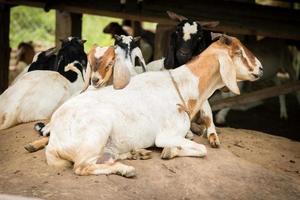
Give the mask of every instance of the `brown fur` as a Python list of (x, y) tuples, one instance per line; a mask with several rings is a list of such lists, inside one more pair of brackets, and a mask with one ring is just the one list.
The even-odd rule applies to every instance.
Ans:
[(99, 64), (98, 67), (98, 71), (102, 77), (105, 77), (106, 73), (108, 68), (107, 68), (110, 62), (115, 60), (115, 51), (114, 47), (109, 47), (102, 57), (99, 59), (101, 59)]
[(44, 148), (48, 143), (49, 139), (49, 137), (41, 137), (40, 139), (33, 141), (33, 142), (26, 145), (23, 147), (29, 152), (34, 152)]
[(247, 62), (246, 58), (241, 58), (250, 71), (253, 71), (253, 66), (255, 66), (255, 56), (237, 39), (233, 37), (225, 36), (221, 36), (219, 40), (215, 42), (202, 53), (186, 64), (188, 68), (192, 71), (192, 73), (199, 77), (199, 90), (200, 94), (206, 90), (210, 81), (215, 74), (218, 73), (219, 67), (219, 63), (218, 58), (214, 55), (217, 48), (218, 49), (227, 50), (231, 58), (234, 58), (240, 52), (240, 48), (243, 48), (246, 55), (251, 63)]
[(204, 92), (208, 86), (209, 82), (209, 80), (211, 80), (213, 76), (218, 70), (219, 63), (216, 57), (208, 54), (202, 54), (198, 56), (187, 64), (187, 66), (192, 72), (194, 74), (198, 77), (199, 77), (199, 84), (198, 86), (200, 94)]
[(218, 148), (220, 146), (220, 142), (218, 137), (216, 133), (213, 133), (208, 136), (208, 140), (211, 146), (215, 148)]
[(223, 43), (222, 40), (219, 41), (220, 45), (224, 47), (228, 48), (229, 52), (229, 54), (231, 57), (232, 58), (238, 54), (240, 53), (240, 48), (242, 48), (243, 49), (245, 53), (247, 58), (248, 58), (250, 62), (249, 64), (247, 60), (243, 55), (242, 59), (243, 63), (247, 66), (250, 71), (252, 71), (254, 70), (253, 66), (255, 65), (255, 57), (240, 41), (235, 38), (230, 37), (231, 42), (229, 43)]
[(193, 113), (197, 103), (197, 100), (195, 99), (189, 99), (188, 102), (188, 108), (191, 113)]
[(207, 116), (200, 116), (198, 120), (199, 124), (201, 124), (205, 125), (206, 129), (207, 128), (211, 125), (211, 119)]
[(95, 72), (98, 71), (101, 76), (101, 77), (105, 77), (105, 75), (107, 71), (107, 66), (110, 62), (111, 61), (115, 59), (115, 51), (114, 47), (109, 47), (106, 51), (103, 56), (98, 59), (94, 57), (97, 46), (93, 46), (93, 47), (89, 53), (88, 55), (88, 59), (93, 71)]
[(18, 54), (15, 56), (17, 56), (16, 63), (17, 64), (21, 61), (27, 63), (25, 64), (30, 64), (32, 61), (35, 54), (34, 47), (32, 46), (32, 42), (25, 43), (27, 42), (21, 42), (18, 46)]

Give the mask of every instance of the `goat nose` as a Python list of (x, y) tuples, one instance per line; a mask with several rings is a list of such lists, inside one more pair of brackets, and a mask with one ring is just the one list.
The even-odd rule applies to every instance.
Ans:
[(96, 85), (98, 83), (99, 79), (100, 78), (95, 77), (91, 79), (93, 80), (92, 81), (93, 85)]

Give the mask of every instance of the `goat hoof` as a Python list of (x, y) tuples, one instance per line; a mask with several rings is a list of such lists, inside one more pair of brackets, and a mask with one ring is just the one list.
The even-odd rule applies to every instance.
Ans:
[(208, 136), (208, 140), (211, 146), (211, 147), (215, 148), (219, 148), (220, 146), (220, 142), (217, 134), (215, 133), (213, 133)]
[(191, 128), (190, 128), (192, 132), (198, 135), (200, 135), (204, 134), (206, 130), (206, 126), (202, 124), (200, 125), (196, 123), (191, 123)]
[(130, 158), (134, 160), (144, 160), (151, 159), (152, 157), (151, 152), (152, 154), (152, 151), (144, 149), (136, 149), (138, 150), (133, 150), (129, 153), (131, 153), (131, 157)]
[(169, 147), (165, 147), (162, 152), (161, 154), (161, 158), (164, 159), (171, 159), (175, 157), (176, 155), (175, 151), (174, 153), (175, 148)]
[(37, 149), (30, 143), (28, 144), (27, 144), (23, 147), (30, 153), (32, 153), (37, 151), (39, 149)]
[(123, 176), (127, 178), (132, 178), (136, 176), (136, 171), (134, 167), (130, 166), (128, 166), (127, 169), (122, 172), (118, 172), (117, 174)]

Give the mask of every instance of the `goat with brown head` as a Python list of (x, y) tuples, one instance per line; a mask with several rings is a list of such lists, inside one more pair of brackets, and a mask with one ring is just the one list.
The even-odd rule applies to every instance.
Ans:
[[(207, 79), (207, 77), (216, 77), (212, 80), (216, 81), (220, 81), (216, 78), (220, 76), (222, 84), (224, 84), (231, 91), (236, 94), (241, 94), (237, 85), (237, 81), (246, 81), (244, 80), (254, 81), (260, 78), (263, 73), (263, 69), (261, 64), (257, 58), (236, 38), (225, 35), (222, 35), (204, 52), (197, 57), (188, 63), (186, 65), (190, 68), (192, 72), (200, 78), (200, 82)], [(207, 90), (207, 84), (201, 84), (199, 90), (202, 91)], [(201, 67), (206, 65), (212, 67), (210, 68)]]
[(112, 78), (113, 68), (116, 56), (114, 47), (100, 47), (96, 45), (94, 45), (90, 52), (88, 54), (88, 60), (87, 75), (85, 78), (85, 86), (83, 91), (85, 91), (91, 82), (91, 85), (96, 88), (98, 88), (106, 85), (112, 83)]

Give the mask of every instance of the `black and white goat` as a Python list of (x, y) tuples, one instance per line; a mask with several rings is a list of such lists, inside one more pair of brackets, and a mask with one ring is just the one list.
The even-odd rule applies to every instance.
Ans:
[(57, 71), (71, 82), (76, 81), (77, 74), (72, 71), (65, 71), (64, 68), (69, 64), (77, 60), (85, 69), (87, 65), (87, 57), (84, 51), (84, 47), (83, 45), (85, 41), (80, 39), (76, 37), (69, 37), (61, 40), (62, 44), (61, 43), (61, 48), (51, 48), (45, 51), (39, 53), (35, 55), (32, 63), (28, 67), (24, 69), (22, 73), (18, 76), (14, 82), (24, 74), (27, 72), (38, 70), (44, 70)]
[(77, 93), (83, 88), (84, 82), (82, 74), (85, 70), (79, 62), (76, 61), (69, 64), (64, 68), (66, 72), (72, 71), (72, 72), (76, 73), (77, 77), (75, 81), (71, 82), (57, 72), (51, 71), (46, 71), (38, 70), (26, 73), (21, 77), (0, 96), (0, 130), (5, 129), (17, 124), (27, 122), (46, 119), (49, 119), (54, 111), (63, 103), (72, 96)]
[[(36, 60), (30, 65), (28, 71), (19, 77), (0, 97), (0, 130), (8, 128), (16, 124), (26, 122), (38, 120), (48, 119), (52, 114), (61, 104), (72, 96), (79, 93), (84, 88), (84, 76), (86, 69), (86, 55), (80, 45), (76, 46), (76, 43), (81, 40), (74, 38), (69, 38), (68, 41), (64, 41), (62, 47), (54, 58), (53, 54), (48, 54), (51, 50), (43, 52), (36, 56)], [(79, 56), (80, 53), (82, 57)]]
[(139, 22), (135, 22), (134, 27), (135, 27), (133, 32), (133, 25), (132, 25), (130, 20), (124, 20), (122, 26), (116, 22), (112, 22), (105, 27), (103, 31), (105, 33), (111, 34), (112, 38), (116, 39), (117, 41), (116, 35), (123, 35), (128, 36), (137, 35), (141, 38), (137, 44), (140, 48), (143, 54), (144, 58), (147, 63), (153, 60), (154, 48), (154, 40), (155, 34), (150, 31), (143, 29), (141, 23)]

